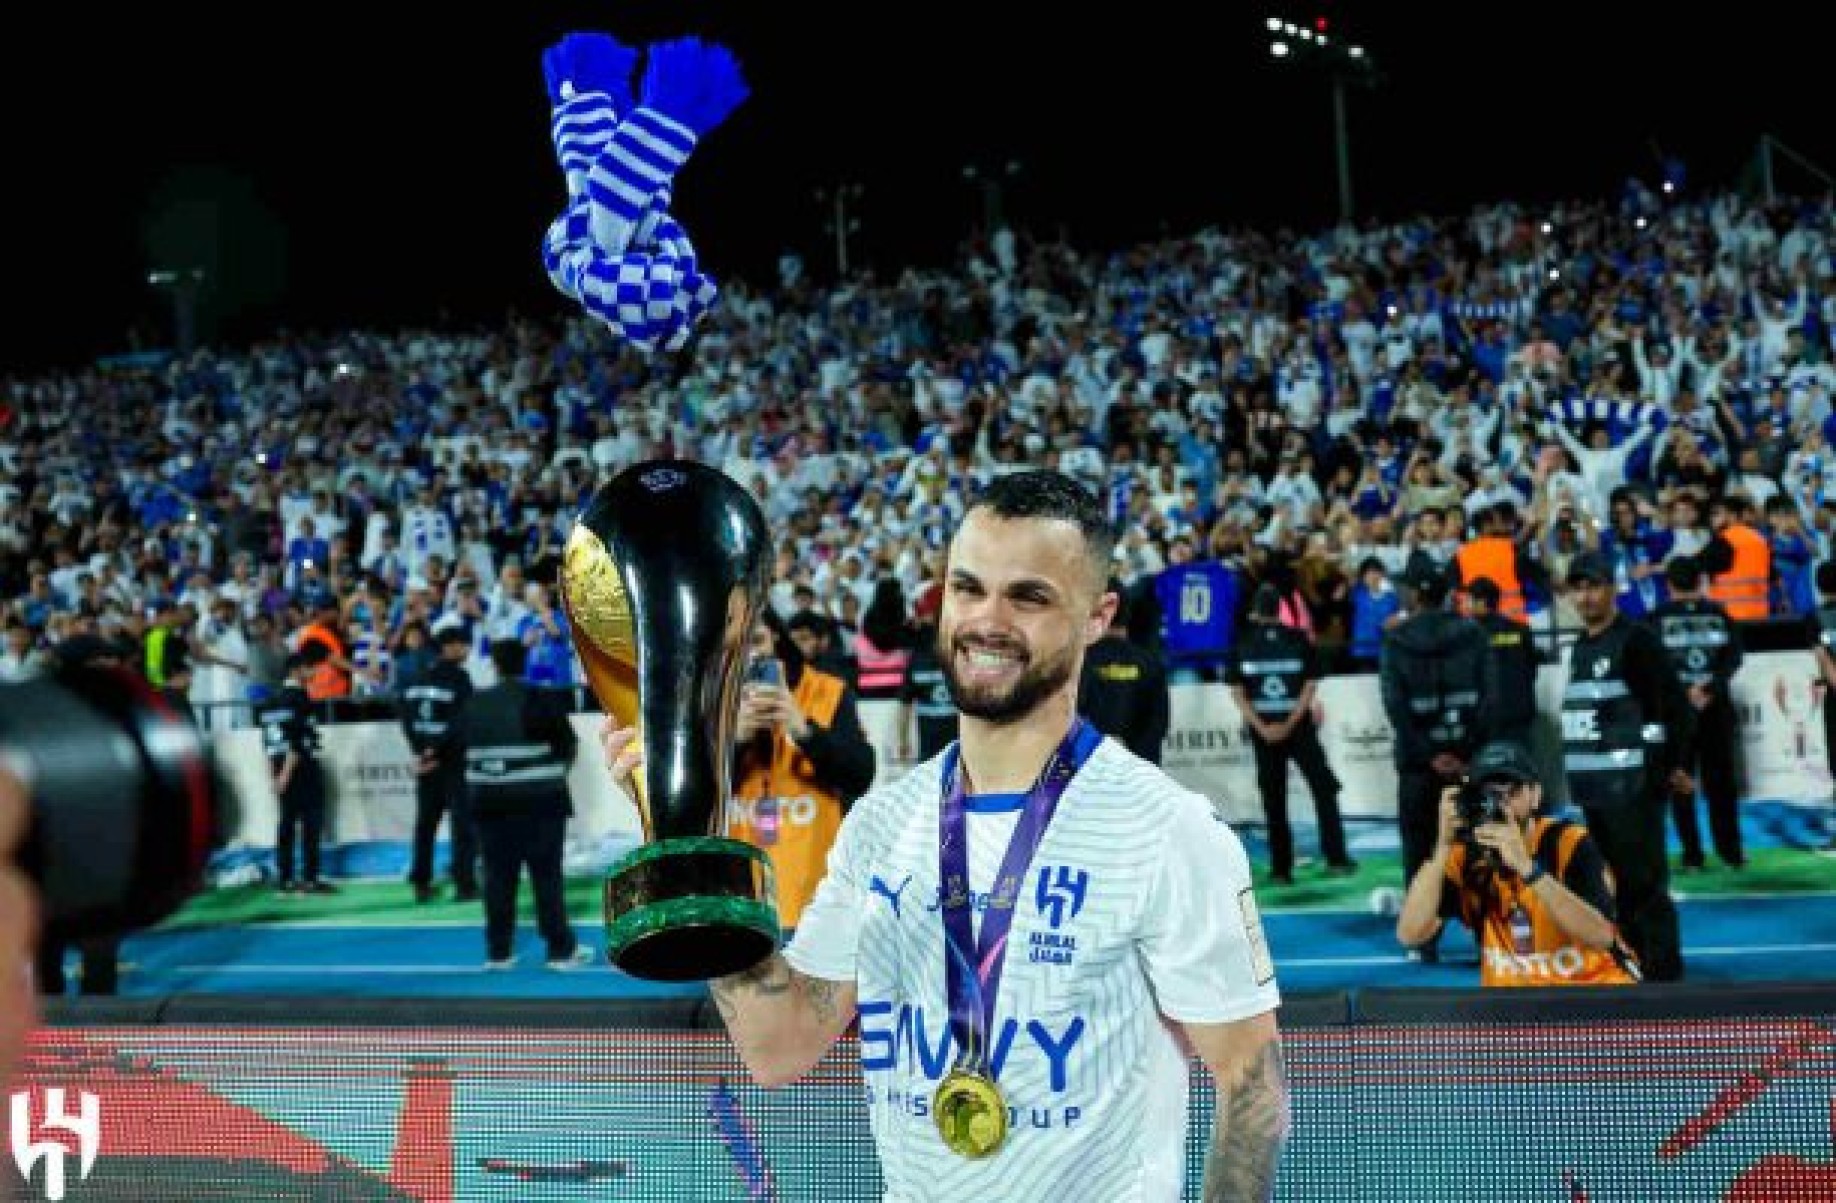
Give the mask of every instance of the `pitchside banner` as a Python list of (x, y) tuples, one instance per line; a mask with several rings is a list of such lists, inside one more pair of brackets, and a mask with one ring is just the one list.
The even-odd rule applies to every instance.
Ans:
[[(320, 730), (328, 799), (325, 835), (328, 874), (335, 876), (398, 876), (406, 872), (416, 810), (414, 761), (400, 726), (386, 721), (323, 725)], [(581, 746), (569, 773), (568, 787), (573, 806), (564, 861), (570, 873), (601, 870), (639, 841), (641, 830), (633, 803), (615, 786), (598, 751), (599, 714), (570, 716)], [(215, 748), (235, 791), (234, 839), (217, 859), (215, 875), (220, 882), (233, 882), (252, 862), (271, 858), (278, 827), (278, 800), (262, 749), (259, 730), (245, 729), (215, 737)]]
[[(1747, 655), (1732, 691), (1740, 722), (1742, 800), (1817, 805), (1829, 803), (1833, 785), (1827, 762), (1816, 663), (1808, 651), (1793, 651)], [(1179, 781), (1208, 796), (1232, 823), (1260, 823), (1263, 817), (1248, 732), (1232, 697), (1221, 685), (1174, 687), (1171, 725), (1162, 764)], [(1322, 745), (1342, 785), (1341, 809), (1348, 817), (1391, 818), (1396, 814), (1397, 782), (1392, 756), (1393, 733), (1383, 710), (1376, 675), (1323, 678), (1317, 691)], [(1559, 705), (1568, 675), (1565, 663), (1543, 667), (1538, 679), (1539, 719), (1532, 737), (1532, 752), (1544, 767), (1545, 793), (1557, 801), (1565, 799), (1560, 762)], [(1298, 771), (1290, 769), (1290, 815), (1298, 822), (1312, 822), (1312, 797)]]
[[(87, 1203), (193, 1203), (200, 1199), (538, 1203), (596, 1199), (649, 1203), (872, 1203), (883, 1194), (858, 1063), (864, 1048), (935, 1080), (950, 1063), (947, 1030), (933, 1059), (924, 1037), (871, 1029), (844, 1040), (795, 1086), (768, 1091), (754, 1087), (721, 1034), (659, 1030), (572, 1030), (509, 1025), (431, 1028), (154, 1026), (41, 1030), (9, 1088), (9, 1198)], [(1836, 1164), (1831, 1163), (1830, 1056), (1836, 1037), (1828, 1015), (1795, 1019), (1692, 1019), (1470, 1027), (1444, 1023), (1292, 1028), (1283, 1034), (1294, 1116), (1274, 1195), (1281, 1202), (1826, 1203), (1836, 1198)], [(1043, 1097), (1010, 1100), (1010, 1158), (1050, 1158), (1061, 1126), (1105, 1122), (1084, 1062), (1071, 1059), (1064, 1081)], [(1215, 1103), (1209, 1079), (1194, 1065), (1182, 1199), (1198, 1200)], [(885, 1114), (945, 1156), (922, 1108)], [(1052, 1183), (1057, 1199), (1084, 1199), (1071, 1179)], [(1013, 1056), (1043, 1055), (1022, 1039)]]
[[(329, 870), (341, 876), (398, 875), (405, 870), (416, 807), (410, 751), (397, 724), (370, 721), (322, 728), (329, 797), (327, 832)], [(1744, 799), (1819, 804), (1832, 797), (1815, 663), (1808, 651), (1751, 654), (1733, 684), (1739, 718)], [(1162, 764), (1177, 781), (1207, 796), (1232, 823), (1256, 825), (1263, 817), (1247, 730), (1231, 694), (1221, 685), (1174, 686), (1171, 725)], [(1397, 785), (1392, 759), (1392, 736), (1374, 675), (1324, 678), (1317, 693), (1323, 747), (1344, 788), (1340, 806), (1347, 817), (1384, 820), (1395, 816)], [(599, 715), (575, 715), (573, 721), (582, 746), (568, 777), (575, 812), (569, 831), (567, 863), (571, 872), (603, 868), (639, 840), (640, 825), (633, 803), (614, 785), (598, 751)], [(216, 737), (216, 747), (238, 795), (237, 835), (224, 864), (273, 849), (279, 810), (256, 730), (243, 730)], [(1531, 749), (1545, 766), (1546, 792), (1559, 801), (1562, 791), (1557, 722), (1566, 665), (1545, 667), (1537, 684), (1542, 713)], [(898, 759), (900, 706), (874, 700), (859, 704), (863, 728), (875, 746), (881, 782), (910, 766)], [(1312, 822), (1312, 798), (1297, 771), (1290, 771), (1290, 814), (1300, 824)]]

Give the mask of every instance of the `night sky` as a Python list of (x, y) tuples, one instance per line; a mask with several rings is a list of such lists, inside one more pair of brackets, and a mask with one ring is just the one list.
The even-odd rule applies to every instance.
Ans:
[[(421, 25), (399, 13), (414, 6), (375, 0), (370, 5), (244, 6), (207, 21), (167, 4), (107, 18), (80, 6), (45, 6), (42, 32), (9, 35), (0, 62), (7, 143), (5, 198), (11, 321), (0, 327), (0, 371), (68, 365), (128, 346), (130, 326), (161, 342), (170, 312), (144, 279), (152, 266), (207, 266), (216, 333), (234, 341), (286, 324), (303, 328), (492, 319), (512, 308), (553, 312), (560, 303), (540, 273), (538, 243), (563, 194), (547, 138), (540, 51), (569, 29), (606, 29), (633, 43), (693, 33), (727, 42), (744, 62), (754, 97), (699, 149), (677, 182), (677, 210), (715, 276), (769, 279), (779, 251), (792, 246), (825, 278), (835, 258), (813, 190), (844, 181), (864, 186), (852, 256), (879, 269), (943, 261), (982, 213), (963, 167), (1021, 165), (1002, 195), (1012, 222), (1100, 249), (1213, 223), (1315, 229), (1337, 213), (1331, 93), (1325, 77), (1269, 58), (1263, 16), (1328, 17), (1330, 34), (1365, 44), (1384, 74), (1379, 88), (1349, 94), (1354, 187), (1361, 216), (1456, 211), (1480, 200), (1615, 196), (1629, 174), (1657, 182), (1661, 155), (1685, 160), (1692, 189), (1731, 184), (1766, 130), (1816, 163), (1836, 168), (1827, 41), (1784, 21), (1688, 19), (1680, 6), (1329, 4), (1309, 8), (1205, 3), (1117, 5), (1134, 20), (1068, 18), (1062, 5), (666, 3), (441, 6)], [(1780, 184), (1800, 194), (1822, 189), (1813, 175), (1782, 166)]]

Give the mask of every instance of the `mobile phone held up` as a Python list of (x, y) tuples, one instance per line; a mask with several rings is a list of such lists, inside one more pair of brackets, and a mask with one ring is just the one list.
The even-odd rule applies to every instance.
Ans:
[(767, 685), (776, 688), (782, 688), (785, 683), (784, 673), (782, 663), (775, 657), (769, 656), (753, 657), (748, 666), (746, 680), (748, 684)]

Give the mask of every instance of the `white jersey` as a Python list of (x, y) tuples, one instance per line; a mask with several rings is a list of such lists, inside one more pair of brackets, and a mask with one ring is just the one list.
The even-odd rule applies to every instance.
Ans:
[[(941, 755), (862, 799), (845, 819), (819, 887), (784, 955), (805, 976), (857, 984), (862, 1068), (889, 1203), (974, 1199), (1019, 1203), (1161, 1203), (1181, 1197), (1188, 1116), (1188, 1062), (1163, 1020), (1221, 1024), (1272, 1011), (1280, 1002), (1241, 843), (1205, 800), (1106, 737), (1072, 780), (1028, 869), (1013, 917), (990, 1040), (990, 1065), (1010, 1108), (1009, 1140), (995, 1156), (972, 1162), (949, 1152), (933, 1124), (931, 1096), (955, 1059), (946, 988), (944, 928), (938, 906)], [(970, 886), (978, 926), (1019, 810), (986, 811), (972, 798), (968, 822)]]

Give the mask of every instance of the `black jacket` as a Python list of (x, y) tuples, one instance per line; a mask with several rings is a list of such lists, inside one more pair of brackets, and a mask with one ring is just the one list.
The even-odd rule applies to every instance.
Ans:
[(1413, 615), (1392, 629), (1383, 641), (1380, 660), (1380, 685), (1384, 708), (1395, 734), (1395, 764), (1400, 772), (1425, 772), (1437, 755), (1447, 753), (1468, 761), (1489, 735), (1485, 690), (1486, 664), (1489, 650), (1483, 630), (1470, 619), (1436, 607)]
[(460, 720), (474, 693), (469, 675), (458, 665), (448, 660), (440, 660), (404, 690), (398, 709), (401, 723), (411, 748), (418, 754), (431, 750), (443, 764), (457, 764), (463, 756), (464, 744)]
[(1118, 739), (1140, 758), (1159, 765), (1170, 721), (1170, 699), (1167, 675), (1158, 655), (1123, 638), (1105, 637), (1089, 648), (1084, 659), (1077, 709), (1102, 732)]
[(460, 723), (465, 750), (466, 780), (476, 813), (483, 817), (496, 814), (565, 815), (573, 813), (566, 783), (566, 772), (576, 753), (578, 742), (560, 695), (530, 689), (519, 681), (505, 681), (475, 694)]

